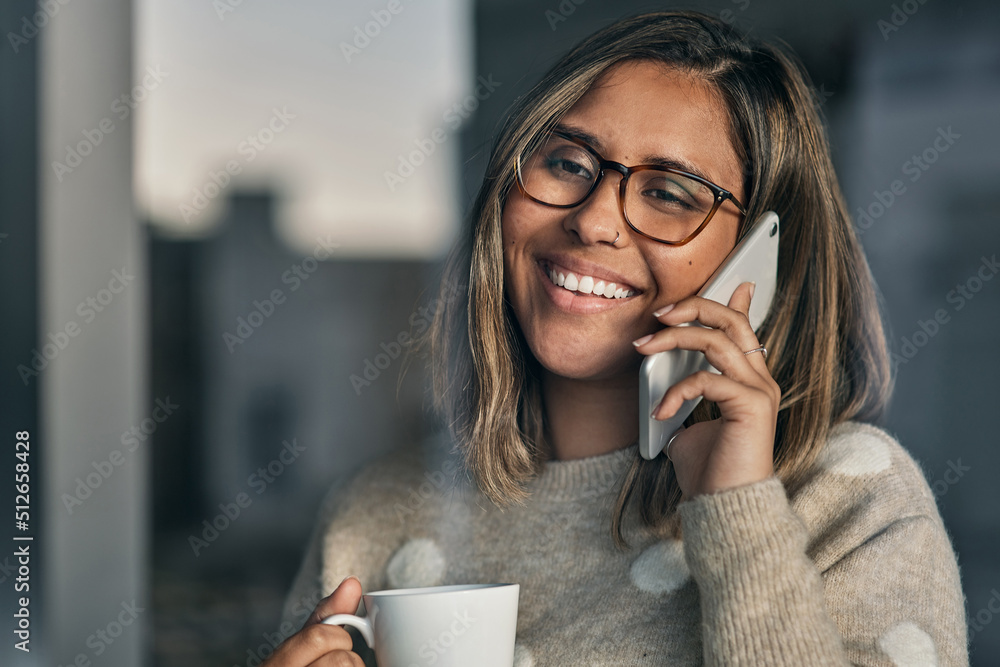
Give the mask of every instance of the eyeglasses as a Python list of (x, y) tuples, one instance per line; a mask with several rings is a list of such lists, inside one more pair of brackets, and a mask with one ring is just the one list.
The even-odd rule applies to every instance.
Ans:
[(685, 171), (659, 165), (641, 165), (629, 167), (617, 162), (605, 159), (586, 143), (559, 131), (551, 131), (536, 150), (518, 158), (516, 169), (517, 182), (522, 194), (539, 203), (556, 208), (572, 208), (584, 202), (597, 188), (607, 170), (614, 170), (622, 175), (618, 194), (623, 216), (631, 228), (643, 236), (662, 243), (678, 246), (688, 243), (702, 231), (727, 198), (745, 216), (746, 209), (730, 192), (703, 178)]

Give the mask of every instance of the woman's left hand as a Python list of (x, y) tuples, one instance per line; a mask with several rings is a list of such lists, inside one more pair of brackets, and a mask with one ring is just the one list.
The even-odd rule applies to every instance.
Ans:
[[(697, 372), (670, 387), (654, 413), (656, 419), (665, 419), (674, 414), (684, 401), (701, 396), (718, 404), (722, 418), (696, 424), (681, 431), (670, 445), (669, 452), (683, 496), (687, 498), (761, 481), (773, 475), (773, 452), (778, 408), (782, 392), (768, 371), (763, 353), (743, 354), (760, 346), (747, 316), (752, 294), (752, 284), (744, 283), (737, 288), (727, 306), (694, 295), (676, 303), (672, 309), (657, 318), (667, 327), (649, 336), (636, 350), (645, 355), (675, 349), (700, 350), (721, 375), (706, 371)], [(674, 326), (696, 320), (705, 326)]]

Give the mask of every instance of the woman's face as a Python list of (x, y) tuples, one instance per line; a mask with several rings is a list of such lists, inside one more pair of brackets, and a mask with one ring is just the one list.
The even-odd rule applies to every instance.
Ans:
[[(502, 214), (502, 232), (506, 293), (527, 342), (539, 362), (551, 373), (575, 379), (599, 379), (634, 372), (641, 360), (630, 341), (662, 328), (651, 313), (697, 292), (735, 245), (741, 215), (730, 201), (723, 205), (697, 237), (683, 246), (668, 246), (634, 233), (624, 219), (618, 199), (620, 175), (610, 170), (590, 198), (572, 209), (552, 208), (526, 198), (516, 186), (512, 187)], [(629, 166), (651, 163), (662, 157), (681, 164), (731, 192), (743, 202), (742, 172), (729, 136), (727, 112), (713, 88), (695, 77), (650, 61), (620, 63), (606, 71), (586, 94), (561, 118), (559, 125), (593, 136), (592, 147), (605, 158)], [(550, 266), (633, 290), (634, 296), (618, 299), (573, 292), (552, 283), (547, 273)]]

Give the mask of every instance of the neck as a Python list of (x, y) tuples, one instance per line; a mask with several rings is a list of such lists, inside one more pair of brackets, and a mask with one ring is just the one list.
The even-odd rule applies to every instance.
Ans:
[(580, 380), (562, 377), (545, 372), (542, 381), (542, 392), (547, 423), (546, 435), (550, 445), (551, 457), (557, 460), (577, 459), (605, 454), (628, 446), (638, 439), (638, 411), (639, 393), (636, 373), (629, 373), (603, 380)]

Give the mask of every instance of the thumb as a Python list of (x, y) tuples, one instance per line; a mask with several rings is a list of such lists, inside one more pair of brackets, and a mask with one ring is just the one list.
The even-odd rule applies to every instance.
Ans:
[(335, 614), (356, 614), (362, 597), (362, 586), (360, 581), (356, 576), (352, 575), (344, 579), (338, 587), (328, 596), (320, 601), (306, 622), (304, 627), (318, 623), (323, 619)]

